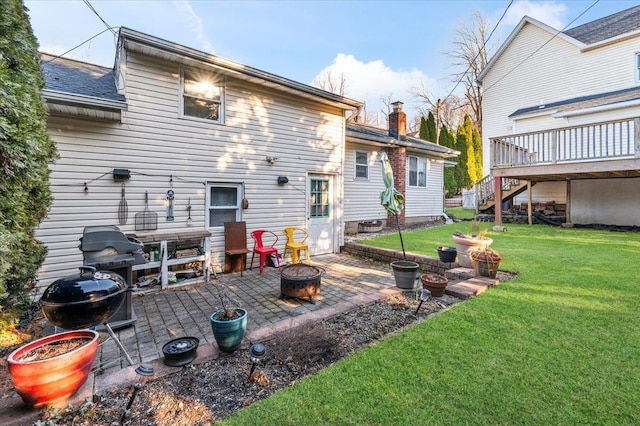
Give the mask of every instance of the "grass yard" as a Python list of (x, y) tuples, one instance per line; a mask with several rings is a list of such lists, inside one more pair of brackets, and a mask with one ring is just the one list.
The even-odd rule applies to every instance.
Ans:
[(446, 207), (444, 212), (449, 215), (453, 215), (457, 219), (466, 220), (470, 220), (475, 217), (476, 213), (474, 209), (465, 209), (461, 207)]
[[(501, 269), (519, 272), (519, 278), (490, 289), (478, 297), (456, 305), (447, 311), (373, 346), (342, 362), (228, 418), (224, 423), (230, 425), (276, 424), (281, 425), (407, 425), (425, 424), (526, 425), (640, 424), (640, 399), (637, 392), (640, 379), (640, 292), (637, 278), (640, 234), (578, 229), (562, 229), (541, 225), (509, 225), (506, 233), (487, 233), (495, 241), (491, 247), (503, 254)], [(470, 232), (470, 222), (402, 233), (407, 251), (436, 256), (436, 246), (452, 245), (451, 236), (455, 230)], [(400, 249), (398, 234), (368, 240), (367, 244)], [(483, 223), (480, 227), (491, 228), (494, 223)]]

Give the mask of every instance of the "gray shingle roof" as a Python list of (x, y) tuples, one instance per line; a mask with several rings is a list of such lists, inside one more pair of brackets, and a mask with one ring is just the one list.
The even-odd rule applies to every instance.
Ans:
[(592, 44), (618, 36), (627, 33), (640, 30), (640, 6), (636, 6), (625, 10), (565, 31), (565, 34), (586, 44)]
[(113, 70), (108, 68), (75, 60), (63, 58), (56, 58), (51, 55), (43, 53), (41, 56), (43, 73), (45, 77), (46, 89), (56, 91), (118, 101), (126, 101), (125, 97), (117, 93)]
[(586, 108), (592, 108), (598, 106), (607, 105), (640, 99), (640, 87), (634, 87), (625, 89), (591, 95), (578, 97), (536, 106), (521, 108), (516, 111), (509, 116), (510, 118), (516, 116), (538, 111), (551, 110), (558, 110), (558, 112), (569, 111)]
[(390, 136), (388, 130), (364, 125), (347, 122), (346, 127), (348, 136), (355, 136), (367, 140), (394, 145), (396, 144), (410, 148), (423, 151), (428, 151), (435, 155), (447, 157), (456, 157), (459, 152), (447, 147), (417, 138), (409, 136), (401, 136), (399, 141), (394, 137)]

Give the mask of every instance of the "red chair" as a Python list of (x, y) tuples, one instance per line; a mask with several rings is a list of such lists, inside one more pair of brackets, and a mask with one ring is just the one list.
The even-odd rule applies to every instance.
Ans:
[[(268, 255), (275, 253), (277, 267), (280, 268), (280, 258), (278, 250), (275, 246), (278, 240), (278, 238), (276, 234), (270, 231), (264, 230), (256, 230), (250, 233), (254, 240), (254, 244), (250, 268), (252, 269), (255, 254), (259, 253), (260, 269), (260, 274), (262, 274), (265, 262)], [(267, 234), (268, 239), (273, 242), (269, 245), (265, 246), (263, 243), (263, 238), (264, 234)]]

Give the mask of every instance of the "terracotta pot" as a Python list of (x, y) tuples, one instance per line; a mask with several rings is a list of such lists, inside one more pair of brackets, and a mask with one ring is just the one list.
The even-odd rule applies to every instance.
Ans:
[(448, 284), (448, 279), (444, 276), (437, 274), (429, 273), (421, 274), (420, 278), (423, 288), (430, 291), (432, 296), (437, 297), (442, 297)]
[[(8, 358), (8, 369), (17, 392), (26, 404), (35, 407), (56, 403), (68, 399), (86, 382), (96, 356), (99, 338), (99, 334), (92, 330), (74, 330), (44, 337), (23, 346), (11, 353)], [(86, 343), (66, 353), (51, 358), (31, 361), (20, 361), (22, 357), (29, 352), (47, 345), (71, 339), (86, 339)]]

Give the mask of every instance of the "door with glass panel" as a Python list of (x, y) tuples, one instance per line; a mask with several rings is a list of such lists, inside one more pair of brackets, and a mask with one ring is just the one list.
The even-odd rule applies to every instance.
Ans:
[(333, 181), (331, 176), (325, 175), (309, 175), (307, 189), (308, 187), (308, 223), (309, 245), (311, 255), (325, 254), (334, 252), (334, 228)]

